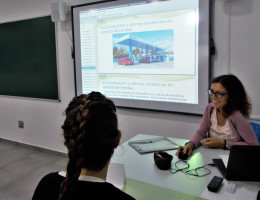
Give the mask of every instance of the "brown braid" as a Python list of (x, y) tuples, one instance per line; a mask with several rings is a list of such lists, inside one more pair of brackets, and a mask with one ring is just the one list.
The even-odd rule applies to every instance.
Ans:
[(90, 170), (99, 171), (104, 168), (104, 167), (111, 157), (113, 153), (114, 138), (118, 135), (116, 109), (113, 102), (100, 93), (96, 92), (93, 92), (88, 95), (81, 95), (73, 99), (66, 110), (66, 118), (62, 128), (64, 132), (65, 144), (68, 149), (68, 156), (69, 160), (67, 166), (67, 172), (66, 179), (62, 182), (59, 196), (59, 200), (71, 199), (76, 187), (80, 173), (82, 168), (86, 168)]

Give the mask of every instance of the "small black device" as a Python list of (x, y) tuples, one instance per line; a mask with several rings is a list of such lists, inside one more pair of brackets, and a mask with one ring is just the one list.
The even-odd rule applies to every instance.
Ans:
[(160, 151), (159, 152), (155, 152), (154, 155), (154, 159), (155, 163), (159, 169), (163, 170), (167, 170), (170, 169), (171, 165), (171, 162), (173, 158), (174, 157), (166, 152)]
[(217, 192), (219, 189), (223, 180), (223, 179), (222, 177), (214, 176), (210, 182), (207, 186), (208, 190), (212, 192)]
[(184, 149), (181, 149), (178, 155), (178, 158), (182, 160), (187, 160), (188, 156), (188, 155), (186, 152), (184, 155)]
[(224, 178), (226, 177), (226, 168), (224, 164), (222, 159), (212, 159), (214, 164), (215, 164), (215, 165), (219, 170)]

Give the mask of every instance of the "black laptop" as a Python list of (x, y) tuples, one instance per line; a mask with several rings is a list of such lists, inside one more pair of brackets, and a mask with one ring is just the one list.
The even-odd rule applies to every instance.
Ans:
[(258, 145), (245, 145), (236, 145), (231, 147), (227, 168), (225, 166), (222, 160), (223, 159), (213, 159), (213, 161), (218, 168), (222, 174), (224, 178), (228, 180), (239, 181), (249, 181), (260, 182), (260, 150), (260, 146)]

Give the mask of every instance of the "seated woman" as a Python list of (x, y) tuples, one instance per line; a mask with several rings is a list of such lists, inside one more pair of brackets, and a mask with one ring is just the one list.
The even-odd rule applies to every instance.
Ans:
[(193, 150), (201, 146), (201, 145), (212, 148), (217, 148), (230, 149), (234, 145), (259, 145), (255, 134), (248, 120), (249, 114), (251, 110), (251, 105), (243, 85), (239, 79), (235, 75), (229, 74), (231, 75), (224, 75), (214, 78), (211, 83), (211, 87), (209, 91), (209, 94), (212, 101), (205, 109), (202, 120), (200, 124), (199, 128), (189, 141), (184, 146), (180, 146), (175, 154), (178, 155), (183, 148), (183, 153), (189, 156), (191, 155)]
[(107, 199), (130, 200), (134, 199), (134, 198), (125, 193), (106, 181), (107, 172), (110, 159), (113, 154), (114, 150), (119, 144), (121, 136), (121, 133), (118, 129), (118, 123), (115, 104), (99, 92), (93, 92), (87, 95), (81, 95), (73, 98), (66, 110), (66, 118), (64, 123), (62, 126), (65, 142), (64, 143), (68, 150), (68, 157), (67, 172), (56, 172), (47, 174), (39, 183), (35, 191), (32, 200), (68, 200), (99, 199)]

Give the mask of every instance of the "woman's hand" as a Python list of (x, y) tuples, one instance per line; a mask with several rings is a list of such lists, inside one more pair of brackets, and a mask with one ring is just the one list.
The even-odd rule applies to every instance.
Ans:
[(176, 155), (178, 156), (181, 150), (182, 149), (183, 149), (183, 153), (186, 154), (187, 152), (188, 156), (191, 156), (192, 155), (193, 147), (191, 143), (189, 143), (184, 146), (179, 146), (177, 150)]
[(205, 138), (207, 139), (203, 139), (202, 142), (202, 146), (206, 146), (212, 148), (224, 148), (225, 144), (225, 140), (218, 139), (214, 138)]

